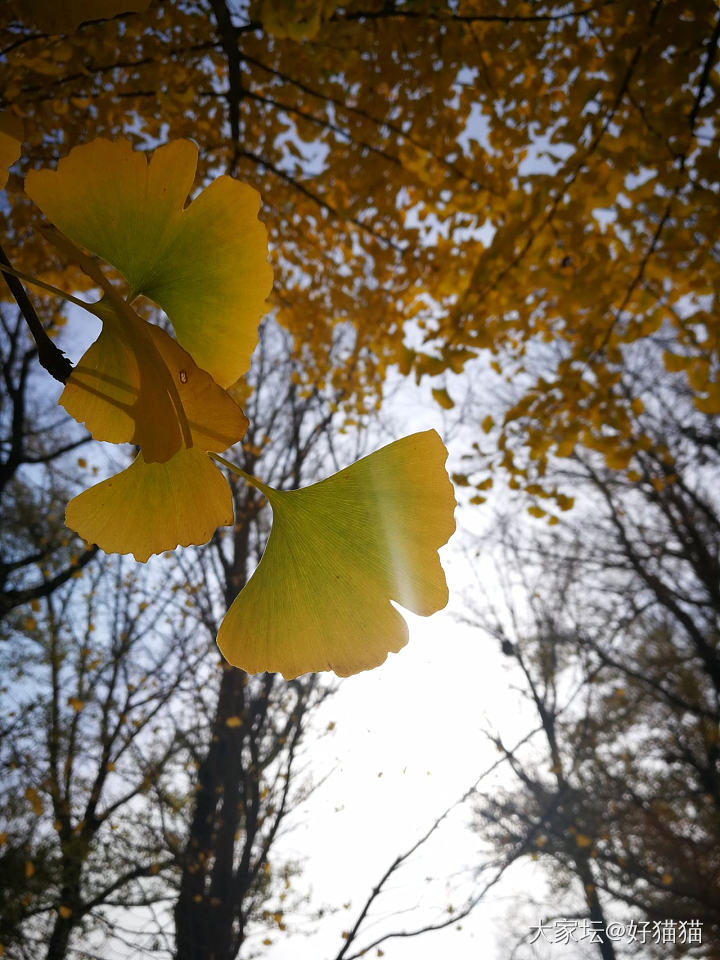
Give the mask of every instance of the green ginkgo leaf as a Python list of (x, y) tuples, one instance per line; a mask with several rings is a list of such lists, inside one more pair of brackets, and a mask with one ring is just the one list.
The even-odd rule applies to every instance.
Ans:
[(445, 606), (449, 594), (437, 551), (454, 532), (454, 492), (444, 466), (448, 454), (436, 431), (427, 431), (398, 440), (325, 480), (298, 491), (278, 491), (252, 480), (267, 497), (273, 510), (273, 527), (259, 566), (226, 615), (218, 635), (219, 648), (229, 662), (251, 673), (266, 671), (281, 672), (287, 680), (306, 672), (330, 670), (343, 677), (377, 666), (407, 643), (408, 630), (403, 617), (391, 606), (390, 599), (425, 617)]
[(180, 343), (192, 356), (197, 365), (211, 374), (220, 386), (229, 386), (247, 371), (257, 337), (257, 327), (272, 286), (272, 272), (267, 260), (267, 234), (257, 217), (260, 198), (256, 190), (227, 176), (218, 177), (186, 208), (185, 203), (194, 181), (198, 148), (189, 140), (178, 140), (155, 150), (149, 163), (144, 153), (133, 151), (131, 142), (99, 139), (73, 149), (58, 165), (58, 170), (31, 171), (26, 178), (25, 191), (59, 230), (72, 241), (106, 260), (122, 273), (131, 288), (129, 300), (142, 293), (166, 311)]

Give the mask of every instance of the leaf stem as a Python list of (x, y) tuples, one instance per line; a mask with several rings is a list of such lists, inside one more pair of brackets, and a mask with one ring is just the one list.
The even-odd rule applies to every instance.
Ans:
[[(0, 245), (0, 263), (5, 268), (1, 271), (36, 344), (39, 364), (54, 378), (65, 385), (72, 372), (73, 365), (56, 344), (51, 340), (43, 326), (20, 280), (37, 283), (41, 286), (48, 286), (23, 276), (12, 268), (4, 251)], [(65, 297), (68, 296), (52, 288), (53, 292)]]
[(6, 258), (3, 251), (0, 255), (3, 265), (2, 271), (6, 278), (7, 283), (12, 289), (11, 278), (24, 281), (27, 284), (36, 286), (64, 300), (82, 308), (94, 314), (94, 304), (83, 301), (49, 283), (42, 281), (12, 267)]
[(242, 477), (249, 484), (262, 492), (269, 500), (274, 490), (265, 484), (256, 477), (246, 472), (239, 467), (218, 454), (210, 452), (209, 457), (216, 462), (229, 470), (236, 475)]

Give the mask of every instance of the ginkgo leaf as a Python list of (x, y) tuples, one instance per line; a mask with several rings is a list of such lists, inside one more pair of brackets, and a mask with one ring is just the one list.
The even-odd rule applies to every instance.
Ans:
[(377, 666), (407, 642), (407, 624), (390, 603), (391, 598), (419, 615), (429, 615), (447, 604), (447, 585), (437, 552), (455, 530), (453, 489), (444, 467), (447, 452), (436, 431), (426, 431), (398, 440), (325, 480), (298, 491), (277, 491), (257, 482), (273, 508), (273, 527), (258, 569), (232, 605), (218, 633), (218, 644), (227, 661), (249, 672), (279, 671), (288, 679), (307, 672), (331, 669), (342, 677)]
[(0, 189), (4, 188), (9, 176), (9, 167), (19, 159), (21, 151), (21, 144), (23, 137), (23, 125), (21, 120), (9, 111), (2, 111), (0, 115)]
[(68, 505), (66, 511), (66, 524), (89, 543), (95, 543), (106, 552), (133, 553), (136, 559), (144, 563), (151, 554), (170, 550), (179, 545), (201, 544), (207, 542), (218, 527), (232, 522), (233, 514), (231, 492), (226, 480), (202, 450), (195, 446), (181, 449), (166, 462), (145, 463), (141, 452), (129, 468), (77, 495)]
[(30, 803), (34, 814), (40, 816), (44, 811), (44, 805), (39, 793), (34, 787), (28, 786), (25, 791), (25, 797)]
[(184, 204), (193, 185), (197, 161), (197, 147), (189, 140), (177, 140), (154, 151), (150, 162), (126, 140), (112, 142), (102, 139), (75, 148), (59, 162), (57, 170), (30, 171), (26, 179), (26, 192), (64, 235), (119, 269), (131, 287), (130, 300), (141, 293), (166, 310), (181, 345), (191, 353), (196, 363), (222, 386), (230, 385), (246, 372), (257, 338), (257, 327), (272, 285), (272, 272), (267, 259), (267, 234), (258, 218), (259, 194), (252, 188), (225, 175), (216, 179), (184, 210)]
[(436, 403), (444, 409), (452, 409), (455, 405), (447, 390), (444, 388), (433, 388), (431, 392), (432, 396)]
[(15, 1), (21, 15), (49, 34), (71, 33), (83, 22), (92, 20), (109, 19), (124, 13), (146, 11), (150, 4), (150, 0), (61, 0), (25, 0), (21, 2)]
[[(140, 398), (140, 376), (137, 359), (125, 340), (105, 324), (98, 338), (83, 355), (74, 368), (58, 401), (73, 418), (84, 424), (95, 439), (115, 443), (130, 442), (135, 434), (136, 424), (134, 409)], [(179, 434), (179, 427), (173, 427), (173, 434)]]
[(111, 310), (105, 310), (103, 331), (76, 365), (59, 400), (69, 414), (86, 426), (95, 439), (116, 443), (131, 442), (141, 446), (145, 462), (165, 461), (180, 448), (182, 429), (177, 407), (167, 389), (173, 390), (182, 407), (182, 416), (188, 425), (192, 442), (204, 450), (222, 451), (242, 438), (248, 422), (238, 405), (219, 387), (208, 373), (198, 367), (191, 356), (161, 328), (137, 318), (155, 350), (149, 349), (146, 339), (135, 345), (127, 330)]
[(336, 5), (330, 0), (260, 0), (259, 13), (264, 29), (278, 38), (288, 38), (298, 41), (313, 39), (320, 30), (323, 20), (331, 15)]
[[(102, 301), (87, 305), (58, 290), (53, 291), (85, 308), (103, 320), (103, 331), (72, 372), (60, 400), (70, 414), (86, 425), (96, 439), (139, 445), (140, 453), (130, 468), (75, 497), (66, 510), (67, 525), (108, 552), (133, 553), (139, 561), (179, 545), (206, 542), (218, 526), (232, 522), (231, 493), (224, 479), (205, 453), (224, 449), (243, 437), (248, 422), (238, 405), (190, 353), (159, 327), (141, 318), (130, 303), (141, 292), (153, 295), (164, 286), (167, 292), (155, 297), (165, 308), (175, 300), (181, 305), (169, 314), (175, 320), (190, 309), (202, 325), (190, 328), (191, 340), (199, 334), (197, 353), (232, 365), (234, 383), (239, 355), (246, 365), (254, 342), (258, 310), (252, 314), (253, 336), (241, 324), (231, 345), (226, 319), (220, 320), (221, 336), (202, 312), (229, 292), (249, 307), (258, 288), (258, 276), (270, 273), (265, 257), (265, 232), (255, 217), (258, 205), (255, 192), (236, 194), (241, 185), (225, 177), (224, 194), (210, 188), (185, 212), (182, 207), (194, 177), (197, 149), (187, 140), (157, 151), (150, 166), (143, 155), (133, 153), (129, 144), (98, 141), (72, 152), (55, 173), (41, 170), (28, 178), (27, 190), (62, 231), (54, 239), (105, 292)], [(94, 265), (71, 241), (77, 241), (121, 269), (133, 288), (126, 302)], [(235, 267), (226, 255), (239, 252), (236, 238), (224, 233), (247, 225), (241, 244), (251, 250), (242, 266), (258, 268), (256, 277), (233, 273), (251, 294), (243, 299), (227, 278)], [(218, 255), (212, 241), (227, 239)], [(229, 308), (220, 315), (237, 319)]]

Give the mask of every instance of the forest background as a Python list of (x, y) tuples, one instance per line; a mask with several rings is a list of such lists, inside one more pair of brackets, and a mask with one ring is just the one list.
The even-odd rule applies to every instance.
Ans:
[[(3, 303), (0, 504), (2, 521), (0, 950), (14, 958), (302, 956), (411, 956), (423, 950), (475, 957), (494, 938), (500, 956), (720, 956), (720, 519), (719, 500), (720, 329), (717, 318), (720, 139), (717, 121), (719, 9), (712, 0), (450, 3), (184, 2), (46, 4), (38, 0), (3, 4), (0, 79), (5, 116), (22, 120), (22, 154), (2, 195), (3, 251), (23, 271), (82, 291), (84, 279), (40, 240), (39, 217), (22, 192), (23, 176), (97, 136), (130, 138), (139, 149), (187, 136), (200, 147), (197, 188), (225, 171), (259, 189), (276, 284), (242, 402), (253, 427), (232, 456), (279, 488), (306, 485), (408, 429), (436, 424), (450, 444), (460, 530), (445, 556), (459, 628), (433, 621), (378, 672), (332, 685), (321, 675), (291, 681), (224, 668), (213, 642), (220, 619), (262, 554), (270, 519), (252, 489), (234, 485), (235, 523), (208, 543), (141, 565), (88, 548), (63, 526), (64, 504), (83, 484), (128, 461), (100, 449), (54, 405), (57, 395), (9, 291)], [(349, 902), (332, 898), (340, 876), (361, 874), (328, 810), (357, 800), (366, 817), (353, 832), (370, 865)], [(46, 330), (75, 360), (94, 333), (35, 289), (29, 293)], [(574, 936), (563, 946), (532, 927), (561, 918), (629, 928), (617, 940)], [(413, 762), (383, 770), (372, 751), (399, 726)], [(403, 777), (436, 808), (413, 818), (401, 798)], [(435, 775), (445, 786), (430, 794), (422, 762), (432, 749), (447, 758)], [(369, 727), (377, 739), (340, 740), (343, 725)], [(647, 942), (629, 936), (632, 923), (649, 924)], [(301, 824), (306, 847), (286, 831)]]

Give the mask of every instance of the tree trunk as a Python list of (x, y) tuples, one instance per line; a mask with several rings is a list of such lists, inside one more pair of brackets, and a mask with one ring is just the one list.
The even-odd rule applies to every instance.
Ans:
[(72, 912), (66, 917), (57, 912), (53, 929), (48, 945), (46, 956), (46, 960), (63, 960), (66, 956), (72, 931), (79, 921), (79, 915), (77, 911), (80, 904), (80, 886), (82, 866), (83, 861), (64, 852), (63, 882), (61, 889), (61, 905), (66, 907)]
[(240, 911), (233, 889), (233, 865), (236, 833), (240, 827), (240, 792), (242, 784), (242, 764), (243, 726), (227, 726), (229, 717), (243, 718), (246, 674), (233, 668), (225, 668), (223, 672), (211, 743), (199, 770), (194, 812), (185, 851), (179, 897), (175, 909), (176, 935), (176, 960), (233, 960), (237, 953), (238, 939), (233, 930), (235, 918)]

